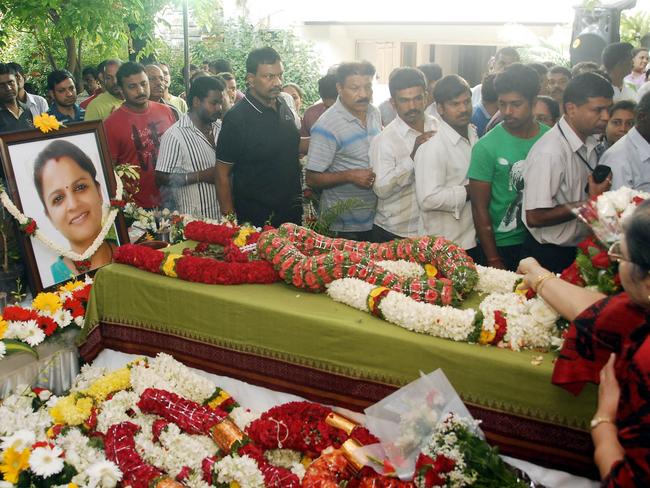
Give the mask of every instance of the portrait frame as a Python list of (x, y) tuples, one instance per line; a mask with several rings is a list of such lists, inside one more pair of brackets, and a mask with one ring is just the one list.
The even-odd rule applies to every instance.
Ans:
[[(48, 239), (65, 248), (71, 248), (66, 235), (57, 229), (45, 208), (43, 189), (37, 191), (34, 176), (34, 162), (38, 155), (54, 141), (63, 140), (73, 144), (89, 158), (96, 171), (95, 181), (98, 185), (96, 191), (101, 197), (100, 217), (105, 216), (115, 195), (117, 185), (112, 160), (109, 152), (102, 121), (89, 121), (71, 124), (49, 133), (43, 133), (39, 130), (21, 131), (0, 135), (0, 155), (6, 183), (6, 191), (16, 207), (26, 216), (33, 219)], [(54, 267), (65, 264), (63, 258), (53, 249), (45, 245), (35, 237), (19, 231), (28, 280), (34, 296), (39, 292), (51, 290), (74, 278), (81, 278), (86, 274), (93, 275), (103, 264), (87, 271), (70, 270), (71, 274), (77, 273), (64, 279), (59, 279), (55, 276)], [(117, 214), (107, 237), (102, 244), (106, 242), (112, 256), (115, 247), (129, 242), (129, 238), (126, 223), (121, 210)], [(87, 214), (97, 216), (97, 210)]]

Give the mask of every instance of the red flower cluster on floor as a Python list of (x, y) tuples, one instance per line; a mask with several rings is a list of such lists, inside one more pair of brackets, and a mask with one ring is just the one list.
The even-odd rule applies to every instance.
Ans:
[(321, 405), (309, 402), (291, 402), (273, 408), (264, 413), (261, 417), (250, 424), (246, 431), (247, 435), (258, 445), (265, 449), (276, 449), (281, 447), (301, 451), (312, 457), (317, 457), (325, 449), (331, 446), (338, 448), (350, 437), (355, 439), (364, 445), (380, 442), (365, 427), (357, 426), (349, 437), (343, 430), (328, 425), (325, 420), (331, 409)]

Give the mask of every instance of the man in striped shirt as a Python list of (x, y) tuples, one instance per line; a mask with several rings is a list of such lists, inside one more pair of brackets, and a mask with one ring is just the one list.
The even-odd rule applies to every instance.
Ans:
[(188, 96), (189, 113), (185, 114), (165, 132), (162, 138), (156, 168), (156, 177), (159, 187), (169, 187), (177, 211), (199, 217), (215, 219), (221, 218), (215, 184), (216, 178), (216, 143), (221, 126), (220, 119), (229, 106), (228, 97), (225, 84), (221, 78), (209, 77), (199, 77), (191, 85)]

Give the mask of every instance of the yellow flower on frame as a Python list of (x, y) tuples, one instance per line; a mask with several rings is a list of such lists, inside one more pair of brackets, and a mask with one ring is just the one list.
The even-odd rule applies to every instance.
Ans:
[(31, 454), (30, 449), (25, 449), (18, 453), (12, 446), (3, 452), (2, 459), (2, 464), (0, 464), (0, 470), (3, 474), (4, 480), (15, 485), (17, 483), (20, 473), (29, 467), (29, 458)]
[(54, 116), (44, 112), (42, 114), (35, 116), (33, 122), (35, 127), (42, 131), (40, 132), (46, 133), (57, 130), (63, 126)]
[(76, 281), (71, 281), (59, 287), (59, 291), (62, 292), (72, 292), (76, 290), (85, 286), (85, 283), (81, 281), (75, 280)]
[(60, 298), (57, 294), (49, 292), (47, 293), (40, 293), (36, 296), (32, 302), (32, 307), (37, 310), (44, 312), (48, 312), (52, 314), (59, 310), (62, 305)]

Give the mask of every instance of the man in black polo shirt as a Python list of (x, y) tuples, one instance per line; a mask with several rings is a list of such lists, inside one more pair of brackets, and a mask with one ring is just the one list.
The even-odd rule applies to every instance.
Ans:
[[(217, 162), (217, 172), (216, 185), (220, 208), (223, 214), (235, 212), (240, 223), (248, 222), (261, 227), (268, 221), (276, 227), (285, 222), (300, 223), (302, 214), (299, 151), (300, 136), (291, 110), (280, 95), (282, 85), (283, 67), (279, 54), (273, 49), (268, 47), (254, 50), (249, 54), (246, 61), (248, 90), (244, 98), (225, 115), (216, 148)], [(232, 174), (232, 189), (230, 182)]]
[(28, 107), (17, 99), (18, 88), (15, 70), (10, 66), (0, 62), (0, 133), (32, 129), (33, 127), (33, 117)]

